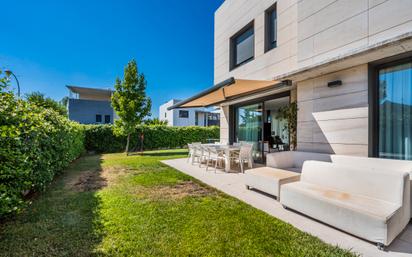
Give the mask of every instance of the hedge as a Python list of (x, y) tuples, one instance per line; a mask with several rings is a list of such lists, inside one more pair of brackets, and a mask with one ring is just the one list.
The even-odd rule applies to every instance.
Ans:
[(84, 150), (84, 129), (82, 125), (70, 121), (56, 112), (50, 109), (46, 109), (15, 98), (12, 93), (0, 92), (0, 218), (18, 211), (24, 204), (24, 197), (28, 192), (42, 190), (51, 182), (56, 173), (65, 168), (68, 164), (79, 156)]
[[(215, 139), (219, 138), (219, 127), (198, 127), (194, 126), (186, 127), (171, 127), (159, 125), (160, 126), (139, 126), (131, 136), (131, 148), (133, 148), (140, 142), (138, 139), (140, 133), (144, 133), (144, 150), (185, 147), (188, 143), (195, 142), (206, 142), (210, 139)], [(87, 125), (85, 130), (86, 138), (86, 150), (101, 153), (116, 152), (120, 152), (124, 151), (126, 143), (126, 137), (116, 136), (113, 132), (113, 125)]]

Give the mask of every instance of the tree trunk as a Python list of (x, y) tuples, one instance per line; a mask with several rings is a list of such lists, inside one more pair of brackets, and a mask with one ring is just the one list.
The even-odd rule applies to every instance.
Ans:
[(130, 136), (130, 132), (127, 136), (127, 140), (126, 147), (125, 151), (128, 156), (129, 148)]

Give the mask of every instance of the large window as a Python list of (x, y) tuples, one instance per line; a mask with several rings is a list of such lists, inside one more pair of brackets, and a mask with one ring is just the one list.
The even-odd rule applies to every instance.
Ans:
[(231, 45), (230, 68), (233, 69), (252, 60), (254, 57), (254, 26), (252, 22), (231, 38)]
[(378, 156), (383, 158), (412, 160), (412, 60), (380, 68), (378, 71), (378, 126), (378, 143), (379, 147), (378, 152)]
[(277, 46), (277, 12), (276, 3), (275, 5), (268, 9), (265, 14), (265, 52), (269, 51)]
[(179, 110), (179, 118), (188, 118), (189, 116), (189, 112), (185, 110)]
[(262, 140), (262, 118), (263, 120), (262, 111), (262, 104), (260, 103), (237, 107), (235, 113), (236, 117), (235, 132), (235, 142), (245, 142), (254, 144), (253, 151), (253, 156), (256, 162), (262, 162), (261, 147), (260, 143)]

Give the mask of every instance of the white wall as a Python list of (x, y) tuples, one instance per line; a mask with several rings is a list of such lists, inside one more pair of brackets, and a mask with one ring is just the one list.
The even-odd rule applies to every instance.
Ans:
[[(217, 83), (231, 77), (242, 79), (266, 80), (276, 78), (287, 79), (289, 73), (322, 64), (354, 52), (364, 51), (364, 56), (357, 54), (356, 61), (346, 58), (330, 66), (330, 70), (323, 68), (313, 76), (305, 75), (292, 77), (297, 89), (297, 99), (299, 107), (298, 120), (298, 146), (299, 150), (359, 155), (368, 155), (368, 62), (407, 52), (412, 50), (412, 40), (403, 41), (398, 45), (394, 44), (370, 53), (366, 52), (372, 47), (412, 32), (412, 0), (232, 0), (226, 0), (215, 13), (215, 26), (214, 81)], [(246, 25), (254, 20), (255, 28), (255, 59), (231, 71), (229, 70), (230, 38)], [(265, 11), (272, 6), (277, 1), (278, 23), (278, 47), (264, 54), (264, 29)], [(228, 140), (228, 108), (225, 104), (221, 111), (221, 141)], [(327, 88), (327, 82), (337, 79), (343, 80), (343, 86), (335, 88)], [(344, 68), (338, 68), (340, 63), (345, 63)]]
[[(362, 65), (353, 68), (304, 81), (298, 83), (297, 92), (298, 108), (298, 130), (297, 134), (298, 146), (298, 150), (367, 156), (368, 154), (368, 65)], [(336, 80), (341, 80), (343, 84), (338, 87), (329, 88), (326, 83)]]
[[(215, 13), (214, 82), (218, 83), (230, 77), (263, 80), (281, 76), (296, 70), (315, 65), (351, 52), (357, 49), (364, 48), (412, 31), (412, 0), (406, 0), (276, 0), (226, 0)], [(252, 21), (254, 21), (255, 35), (255, 59), (231, 71), (230, 70), (230, 38)], [(277, 2), (278, 24), (278, 46), (264, 54), (264, 43), (265, 33), (264, 26), (266, 10), (270, 7)], [(409, 51), (412, 51), (412, 45), (409, 45)]]
[(299, 67), (318, 63), (323, 61), (346, 53), (358, 48), (366, 47), (412, 31), (412, 1), (407, 0), (304, 0), (298, 2), (298, 57), (297, 59)]
[[(272, 0), (226, 0), (219, 9), (215, 12), (215, 57), (214, 80), (216, 84), (230, 77), (253, 79), (271, 79), (277, 74), (288, 72), (296, 66), (297, 34), (297, 7), (296, 0), (283, 0), (277, 1), (278, 22), (278, 47), (264, 54), (264, 30), (265, 10), (271, 7), (276, 1)], [(229, 69), (230, 38), (240, 30), (254, 19), (255, 33), (255, 58), (254, 60), (231, 71)]]
[[(179, 109), (167, 110), (167, 108), (179, 102), (179, 100), (173, 99), (159, 107), (159, 119), (162, 120), (167, 120), (169, 126), (195, 126), (196, 124), (195, 120), (196, 114), (197, 111), (199, 113), (198, 122), (199, 120), (198, 126), (205, 126), (208, 124), (205, 124), (204, 120), (205, 114), (203, 113), (207, 111), (207, 109), (203, 108), (187, 108)], [(189, 117), (187, 118), (180, 118), (179, 115), (179, 110), (189, 111)]]

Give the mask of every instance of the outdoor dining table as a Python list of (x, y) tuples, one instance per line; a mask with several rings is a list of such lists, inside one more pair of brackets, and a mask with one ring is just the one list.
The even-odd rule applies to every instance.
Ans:
[(240, 151), (240, 146), (229, 145), (219, 144), (203, 144), (209, 147), (213, 147), (217, 149), (218, 150), (223, 150), (225, 153), (225, 172), (230, 172), (231, 170), (231, 162), (230, 157), (232, 152), (236, 151)]

